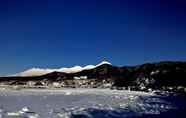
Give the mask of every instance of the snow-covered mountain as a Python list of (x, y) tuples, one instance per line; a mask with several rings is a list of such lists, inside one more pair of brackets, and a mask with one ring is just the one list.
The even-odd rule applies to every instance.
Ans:
[[(56, 82), (65, 83), (60, 86), (77, 87), (76, 81), (74, 84), (74, 80), (79, 80), (79, 78), (86, 78), (86, 87), (100, 87), (104, 86), (106, 82), (115, 87), (132, 87), (133, 90), (145, 90), (152, 89), (154, 90), (159, 89), (167, 91), (181, 92), (185, 91), (186, 83), (186, 62), (175, 62), (167, 61), (155, 63), (148, 63), (140, 65), (134, 66), (124, 66), (120, 67), (111, 65), (109, 62), (104, 61), (99, 64), (95, 65), (88, 65), (83, 67), (79, 66), (76, 66), (69, 68), (49, 69), (33, 68), (17, 74), (13, 76), (0, 77), (0, 84), (5, 85), (29, 85), (29, 82), (34, 82), (40, 85), (45, 86), (51, 85)], [(93, 86), (89, 86), (91, 81)], [(77, 85), (80, 86), (82, 87), (82, 85)], [(43, 83), (45, 84), (40, 84)]]
[(80, 71), (93, 69), (99, 66), (106, 64), (112, 65), (111, 63), (106, 61), (102, 61), (102, 62), (96, 65), (88, 65), (83, 67), (81, 66), (77, 66), (66, 68), (65, 67), (56, 69), (46, 68), (47, 69), (43, 68), (32, 68), (19, 73), (14, 74), (13, 76), (37, 76), (47, 74), (53, 72), (57, 71), (56, 72), (72, 73), (80, 72)]

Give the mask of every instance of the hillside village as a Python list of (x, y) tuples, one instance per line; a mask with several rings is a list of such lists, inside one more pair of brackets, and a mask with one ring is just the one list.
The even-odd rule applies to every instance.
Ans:
[[(113, 84), (113, 81), (104, 79), (99, 81), (96, 80), (98, 79), (87, 79), (79, 77), (75, 77), (74, 79), (69, 79), (63, 80), (59, 77), (58, 79), (57, 77), (57, 81), (52, 81), (54, 82), (49, 81), (46, 79), (45, 79), (41, 81), (36, 81), (32, 80), (28, 81), (20, 81), (22, 82), (15, 81), (11, 80), (13, 81), (5, 81), (0, 83), (1, 88), (2, 87), (7, 87), (5, 86), (9, 87), (12, 86), (16, 87), (14, 86), (25, 88), (111, 88)], [(81, 78), (79, 79), (76, 78)]]

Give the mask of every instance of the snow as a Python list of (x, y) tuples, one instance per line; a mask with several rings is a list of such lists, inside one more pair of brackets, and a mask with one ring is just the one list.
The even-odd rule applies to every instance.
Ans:
[(84, 67), (83, 70), (89, 70), (95, 68), (95, 65), (88, 65)]
[(0, 118), (10, 118), (8, 117), (14, 118), (18, 116), (21, 118), (74, 118), (78, 117), (89, 118), (108, 118), (139, 117), (145, 115), (159, 115), (164, 112), (185, 107), (185, 100), (176, 98), (171, 101), (165, 96), (159, 96), (152, 93), (139, 92), (133, 91), (124, 91), (105, 89), (52, 89), (48, 90), (44, 89), (25, 89), (17, 91), (15, 90), (9, 90), (0, 90)]
[(102, 61), (102, 62), (96, 65), (96, 67), (100, 66), (105, 64), (112, 65), (110, 62), (106, 61)]
[(80, 72), (80, 71), (93, 69), (104, 64), (108, 64), (111, 65), (111, 63), (106, 61), (102, 61), (102, 62), (96, 65), (88, 65), (83, 67), (79, 66), (78, 65), (73, 67), (67, 68), (63, 67), (58, 69), (54, 69), (46, 68), (47, 69), (39, 68), (33, 68), (26, 70), (22, 72), (11, 75), (9, 76), (37, 76), (47, 74), (55, 71), (58, 72), (73, 73)]

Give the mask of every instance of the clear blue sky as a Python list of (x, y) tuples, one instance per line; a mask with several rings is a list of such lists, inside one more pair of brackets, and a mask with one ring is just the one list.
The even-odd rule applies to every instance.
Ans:
[(32, 67), (52, 68), (56, 68), (65, 66), (69, 67), (75, 65), (79, 65), (96, 64), (103, 60), (106, 60), (118, 66), (125, 65), (132, 65), (141, 64), (146, 62), (150, 62), (168, 60), (177, 60), (186, 61), (186, 2), (183, 0), (0, 0), (0, 75), (16, 73)]

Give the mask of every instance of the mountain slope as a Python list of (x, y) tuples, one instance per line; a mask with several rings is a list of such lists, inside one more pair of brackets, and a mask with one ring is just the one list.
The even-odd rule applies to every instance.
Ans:
[[(120, 67), (114, 66), (109, 63), (105, 62), (95, 66), (94, 68), (85, 69), (78, 72), (71, 73), (59, 72), (55, 71), (44, 75), (23, 77), (24, 76), (6, 77), (1, 77), (0, 79), (0, 83), (7, 83), (5, 84), (13, 83), (18, 82), (16, 83), (22, 82), (20, 83), (24, 82), (25, 84), (29, 81), (44, 81), (48, 83), (47, 85), (51, 83), (56, 81), (65, 82), (65, 80), (71, 80), (70, 84), (75, 84), (73, 80), (84, 78), (85, 79), (86, 77), (87, 85), (91, 83), (93, 78), (95, 84), (97, 84), (96, 81), (105, 80), (109, 80), (110, 83), (112, 83), (112, 86), (121, 87), (131, 87), (136, 89), (137, 90), (142, 90), (150, 88), (155, 89), (165, 89), (165, 90), (170, 88), (172, 89), (176, 89), (180, 88), (183, 90), (186, 85), (186, 62), (177, 62), (163, 61), (165, 62), (153, 63), (147, 63), (142, 65), (132, 66), (130, 67), (126, 66)], [(100, 85), (104, 83), (104, 81), (99, 84)], [(82, 80), (77, 80), (80, 81)]]
[(21, 77), (28, 76), (38, 76), (43, 75), (54, 72), (70, 73), (75, 73), (80, 72), (84, 70), (88, 70), (93, 69), (97, 67), (105, 64), (110, 65), (112, 64), (106, 61), (102, 61), (102, 62), (96, 65), (88, 65), (83, 67), (79, 66), (76, 66), (68, 68), (65, 67), (57, 69), (53, 69), (47, 68), (48, 69), (38, 68), (32, 68), (16, 74), (10, 76), (23, 76)]

